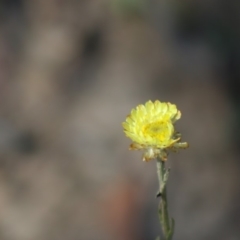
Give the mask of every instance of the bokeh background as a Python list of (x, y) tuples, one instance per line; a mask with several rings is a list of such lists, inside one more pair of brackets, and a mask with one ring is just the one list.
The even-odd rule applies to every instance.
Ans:
[(170, 213), (176, 220), (175, 240), (227, 240), (240, 240), (240, 126), (240, 16), (240, 5), (238, 0), (160, 0), (0, 0), (0, 240), (151, 240), (161, 233), (157, 213), (158, 200), (154, 197), (158, 187), (155, 162), (145, 163), (141, 161), (141, 153), (128, 151), (129, 140), (124, 136), (121, 124), (132, 108), (148, 99), (175, 102), (182, 113), (182, 118), (177, 124), (178, 130), (182, 132), (183, 140), (189, 142), (191, 147), (187, 150), (170, 156), (168, 164), (172, 168), (168, 188), (168, 193)]

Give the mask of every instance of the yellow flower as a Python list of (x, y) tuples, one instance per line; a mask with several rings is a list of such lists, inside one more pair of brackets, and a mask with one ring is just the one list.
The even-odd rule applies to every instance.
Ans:
[(144, 105), (139, 105), (131, 111), (130, 115), (127, 116), (126, 121), (122, 123), (126, 136), (130, 138), (133, 142), (130, 146), (131, 150), (145, 149), (145, 152), (143, 156), (143, 161), (148, 161), (159, 156), (163, 161), (167, 161), (168, 150), (172, 150), (175, 151), (180, 148), (185, 148), (189, 146), (186, 142), (180, 143), (181, 137), (180, 133), (176, 132), (175, 129), (174, 123), (181, 117), (181, 113), (174, 104), (161, 102), (157, 100), (156, 102), (149, 101)]

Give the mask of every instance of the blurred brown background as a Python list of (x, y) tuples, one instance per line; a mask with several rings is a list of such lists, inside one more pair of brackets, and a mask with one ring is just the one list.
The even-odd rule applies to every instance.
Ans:
[(170, 212), (176, 222), (175, 240), (236, 240), (240, 239), (240, 127), (240, 40), (240, 3), (236, 0), (201, 1), (185, 0), (40, 0), (0, 0), (0, 240), (151, 240), (161, 233), (158, 221), (156, 200), (157, 180), (155, 162), (143, 163), (139, 152), (128, 152), (129, 141), (123, 134), (121, 123), (132, 108), (151, 99), (176, 103), (183, 114), (177, 126), (191, 146), (187, 151), (170, 155), (169, 164), (172, 169), (168, 186)]

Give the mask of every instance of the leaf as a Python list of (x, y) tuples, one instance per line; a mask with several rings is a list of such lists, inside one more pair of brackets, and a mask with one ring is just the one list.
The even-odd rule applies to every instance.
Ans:
[(167, 240), (171, 240), (174, 233), (175, 222), (173, 218), (171, 218), (171, 225), (170, 223), (171, 227), (170, 225), (170, 230), (167, 236)]

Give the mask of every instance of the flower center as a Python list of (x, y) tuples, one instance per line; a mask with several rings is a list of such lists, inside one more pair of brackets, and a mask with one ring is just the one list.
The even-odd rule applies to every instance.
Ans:
[(158, 122), (153, 122), (148, 124), (144, 126), (143, 133), (145, 136), (150, 137), (156, 141), (156, 142), (160, 143), (164, 143), (170, 139), (172, 134), (172, 123), (170, 126), (169, 123), (166, 121), (156, 121)]

